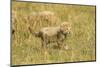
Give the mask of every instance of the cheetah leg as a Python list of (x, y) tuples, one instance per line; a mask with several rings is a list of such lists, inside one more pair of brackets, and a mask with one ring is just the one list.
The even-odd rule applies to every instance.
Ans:
[(62, 43), (61, 42), (57, 42), (59, 48), (61, 48)]

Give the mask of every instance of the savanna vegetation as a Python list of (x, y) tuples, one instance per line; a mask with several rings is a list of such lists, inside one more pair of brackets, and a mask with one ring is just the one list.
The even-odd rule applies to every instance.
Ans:
[[(13, 1), (12, 4), (12, 41), (11, 47), (12, 51), (12, 63), (13, 65), (30, 64), (37, 64), (54, 63), (70, 62), (85, 61), (92, 61), (96, 60), (95, 57), (95, 46), (96, 48), (95, 36), (96, 32), (95, 31), (95, 6), (85, 6), (73, 5), (55, 4), (41, 3), (23, 2), (17, 2)], [(56, 26), (62, 23), (63, 21), (67, 21), (71, 23), (72, 27), (72, 32), (70, 36), (66, 38), (65, 42), (68, 47), (68, 49), (67, 50), (55, 48), (53, 48), (51, 47), (56, 44), (53, 43), (49, 45), (51, 45), (46, 53), (45, 52), (43, 48), (41, 48), (41, 39), (32, 35), (29, 30), (28, 27), (31, 27), (33, 31), (34, 32), (35, 32), (44, 27)], [(51, 13), (52, 14), (44, 15), (46, 14), (41, 14), (42, 11), (50, 11)]]

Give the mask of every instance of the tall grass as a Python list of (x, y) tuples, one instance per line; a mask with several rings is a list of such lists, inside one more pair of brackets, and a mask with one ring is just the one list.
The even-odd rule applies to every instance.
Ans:
[[(17, 2), (13, 1), (12, 4), (12, 27), (15, 31), (13, 35), (12, 33), (12, 63), (13, 65), (18, 64), (34, 64), (55, 63), (68, 62), (85, 61), (89, 61), (96, 60), (95, 57), (95, 33), (95, 7), (93, 6), (85, 6), (71, 5), (53, 4), (33, 3), (21, 2)], [(34, 32), (39, 30), (40, 28), (48, 26), (55, 26), (60, 24), (64, 21), (68, 21), (71, 22), (72, 26), (72, 32), (73, 32), (71, 36), (66, 39), (65, 43), (68, 45), (69, 49), (67, 50), (60, 49), (48, 48), (48, 52), (46, 53), (45, 53), (43, 48), (41, 48), (41, 39), (34, 37), (29, 31), (28, 27), (30, 26), (33, 30)], [(45, 15), (42, 15), (42, 18), (38, 13), (43, 11), (49, 11), (54, 13), (54, 15), (50, 16), (46, 19)], [(49, 45), (54, 45), (53, 43)]]

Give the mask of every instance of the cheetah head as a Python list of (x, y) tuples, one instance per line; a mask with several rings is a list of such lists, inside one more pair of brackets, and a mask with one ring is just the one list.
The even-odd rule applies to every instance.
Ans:
[(60, 26), (60, 31), (64, 34), (70, 34), (71, 32), (71, 23), (67, 22), (63, 22)]

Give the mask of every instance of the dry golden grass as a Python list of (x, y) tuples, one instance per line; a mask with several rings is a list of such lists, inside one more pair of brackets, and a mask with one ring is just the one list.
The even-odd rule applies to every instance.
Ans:
[[(52, 4), (33, 3), (21, 2), (17, 2), (13, 1), (12, 4), (12, 27), (15, 31), (13, 35), (12, 33), (12, 63), (13, 65), (28, 64), (37, 64), (54, 63), (68, 62), (85, 61), (89, 61), (96, 60), (95, 57), (95, 33), (95, 7), (93, 6), (84, 6), (70, 5)], [(48, 51), (44, 51), (43, 47), (42, 49), (41, 46), (41, 41), (40, 39), (33, 36), (29, 31), (28, 27), (30, 26), (33, 30), (34, 32), (39, 30), (40, 28), (48, 26), (55, 26), (59, 24), (64, 21), (66, 21), (71, 22), (72, 26), (72, 30), (73, 34), (67, 38), (65, 42), (69, 49), (67, 50), (60, 49), (54, 48), (51, 46), (48, 48)], [(42, 14), (39, 12), (43, 12), (45, 11), (49, 11), (51, 12), (50, 16), (49, 13), (47, 17), (47, 15), (42, 13)], [(53, 42), (51, 45), (54, 45)]]

